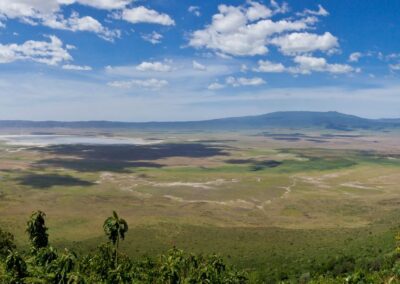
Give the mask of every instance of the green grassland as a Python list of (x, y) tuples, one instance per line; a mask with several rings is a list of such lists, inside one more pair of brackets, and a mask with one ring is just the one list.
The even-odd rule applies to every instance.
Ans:
[[(90, 251), (104, 238), (101, 226), (105, 217), (114, 209), (129, 222), (130, 230), (122, 248), (133, 257), (146, 255), (153, 256), (166, 251), (173, 246), (198, 253), (219, 253), (230, 263), (249, 271), (252, 281), (270, 283), (275, 280), (295, 277), (322, 270), (339, 259), (352, 258), (360, 266), (376, 261), (376, 257), (392, 251), (395, 245), (394, 237), (399, 230), (400, 205), (400, 150), (398, 133), (362, 133), (352, 137), (342, 136), (326, 138), (326, 134), (315, 131), (306, 134), (319, 139), (286, 141), (249, 133), (205, 133), (197, 134), (145, 133), (146, 137), (166, 139), (164, 146), (144, 146), (140, 147), (94, 146), (20, 147), (0, 144), (0, 226), (14, 234), (18, 245), (23, 248), (27, 246), (24, 230), (27, 216), (37, 209), (47, 212), (52, 244), (61, 247), (67, 246), (82, 252)], [(136, 133), (123, 133), (127, 135), (140, 136)]]

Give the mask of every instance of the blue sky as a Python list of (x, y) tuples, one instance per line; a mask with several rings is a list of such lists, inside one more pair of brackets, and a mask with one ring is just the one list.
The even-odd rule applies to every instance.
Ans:
[(400, 117), (400, 2), (391, 0), (281, 1), (249, 1), (106, 0), (0, 0), (0, 119), (65, 120), (107, 120), (140, 121), (196, 120), (232, 116), (250, 115), (285, 110), (339, 111), (371, 118), (386, 117)]

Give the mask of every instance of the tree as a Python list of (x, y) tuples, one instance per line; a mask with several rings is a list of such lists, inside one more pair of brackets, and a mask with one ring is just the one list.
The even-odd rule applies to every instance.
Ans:
[(27, 276), (27, 267), (26, 263), (22, 257), (16, 252), (10, 252), (10, 253), (7, 257), (5, 263), (6, 265), (6, 269), (7, 273), (12, 277), (9, 280), (10, 283), (23, 283), (22, 279)]
[(0, 229), (0, 257), (5, 257), (8, 255), (9, 251), (14, 250), (16, 247), (14, 243), (14, 236), (10, 233), (4, 231)]
[(104, 232), (115, 247), (115, 264), (119, 263), (118, 262), (118, 248), (120, 239), (124, 240), (126, 232), (128, 231), (128, 225), (126, 221), (118, 216), (118, 215), (114, 210), (113, 212), (113, 216), (108, 217), (105, 221), (103, 225)]
[(126, 232), (128, 231), (128, 225), (126, 221), (118, 216), (118, 215), (114, 210), (113, 212), (113, 216), (108, 217), (105, 221), (103, 225), (104, 232), (112, 243), (114, 245), (118, 248), (120, 239), (124, 240)]
[(33, 247), (36, 250), (47, 246), (48, 244), (48, 239), (47, 228), (45, 225), (45, 213), (41, 211), (37, 211), (37, 212), (32, 213), (31, 217), (28, 221), (27, 223), (27, 227), (26, 231), (28, 234)]

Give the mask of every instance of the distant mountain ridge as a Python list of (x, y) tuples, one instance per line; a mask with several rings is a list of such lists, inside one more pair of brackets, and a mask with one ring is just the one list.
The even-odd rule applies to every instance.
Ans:
[(274, 128), (319, 128), (340, 130), (367, 129), (372, 129), (395, 128), (400, 127), (400, 119), (369, 119), (337, 112), (333, 111), (327, 112), (293, 111), (286, 111), (284, 112), (275, 112), (261, 115), (225, 118), (199, 121), (163, 122), (128, 122), (106, 121), (77, 121), (73, 122), (53, 121), (2, 120), (0, 120), (0, 128), (89, 128), (102, 129), (113, 128), (132, 129), (185, 130), (234, 130)]

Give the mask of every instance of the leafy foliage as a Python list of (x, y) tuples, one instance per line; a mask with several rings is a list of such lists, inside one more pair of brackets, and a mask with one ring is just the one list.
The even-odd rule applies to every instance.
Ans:
[(15, 249), (16, 247), (14, 243), (14, 236), (8, 232), (6, 232), (0, 229), (0, 258), (5, 257), (9, 254), (9, 252)]
[[(66, 248), (62, 254), (48, 244), (47, 229), (45, 225), (45, 214), (39, 211), (33, 213), (27, 225), (27, 230), (32, 247), (29, 253), (21, 255), (17, 252), (9, 250), (9, 254), (4, 262), (0, 262), (0, 283), (48, 283), (71, 284), (102, 283), (106, 284), (131, 283), (222, 283), (247, 283), (247, 277), (245, 273), (236, 270), (226, 265), (221, 258), (215, 255), (207, 256), (188, 254), (175, 248), (170, 250), (166, 255), (162, 255), (156, 259), (147, 259), (139, 261), (134, 261), (117, 250), (119, 239), (123, 240), (128, 229), (127, 222), (118, 216), (116, 212), (104, 222), (104, 231), (110, 242), (101, 245), (91, 254), (79, 256)], [(4, 275), (1, 271), (4, 266)]]
[(9, 281), (13, 283), (23, 283), (22, 279), (27, 275), (27, 266), (23, 258), (16, 252), (10, 252), (10, 253), (7, 257), (5, 262), (6, 268), (7, 273), (8, 271)]
[(41, 211), (37, 211), (37, 212), (32, 213), (31, 218), (28, 220), (27, 224), (27, 228), (26, 230), (29, 236), (33, 249), (39, 249), (47, 246), (48, 244), (48, 239), (47, 228), (45, 225), (45, 213)]
[[(128, 229), (126, 221), (118, 216), (116, 212), (104, 222), (103, 228), (109, 242), (99, 245), (95, 251), (86, 255), (79, 255), (67, 249), (60, 253), (48, 243), (47, 227), (45, 225), (45, 214), (39, 211), (32, 214), (27, 226), (27, 230), (32, 247), (28, 253), (22, 254), (16, 251), (11, 234), (0, 231), (0, 241), (3, 245), (2, 252), (7, 248), (7, 257), (0, 260), (0, 283), (48, 283), (71, 284), (102, 283), (106, 284), (133, 283), (175, 284), (192, 283), (240, 284), (250, 282), (246, 273), (235, 269), (225, 264), (222, 258), (216, 255), (206, 256), (202, 255), (188, 254), (181, 250), (174, 248), (155, 259), (148, 258), (140, 260), (134, 260), (118, 251), (119, 239), (123, 240)], [(277, 283), (309, 283), (313, 284), (332, 283), (362, 284), (367, 283), (400, 283), (400, 249), (398, 248), (391, 253), (361, 263), (352, 257), (341, 256), (320, 264), (312, 273), (305, 272), (293, 279), (286, 270), (278, 271)], [(251, 282), (263, 282), (259, 279)]]
[(108, 237), (111, 242), (118, 247), (120, 239), (124, 240), (126, 234), (128, 230), (128, 225), (126, 221), (118, 216), (118, 214), (114, 211), (113, 210), (113, 215), (107, 218), (103, 224), (103, 228), (105, 233)]

